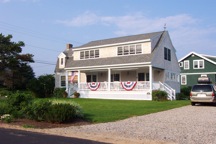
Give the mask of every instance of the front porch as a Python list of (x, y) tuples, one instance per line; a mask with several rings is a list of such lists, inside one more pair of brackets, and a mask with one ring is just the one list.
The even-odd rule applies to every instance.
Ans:
[(161, 89), (167, 91), (171, 100), (175, 98), (175, 91), (170, 89), (171, 87), (165, 85), (161, 82), (158, 81), (163, 81), (165, 76), (164, 71), (165, 70), (153, 68), (149, 64), (148, 66), (136, 67), (131, 66), (129, 67), (119, 68), (93, 69), (85, 69), (77, 71), (77, 81), (71, 83), (68, 77), (67, 89), (69, 98), (75, 91), (79, 92), (81, 98), (88, 98), (111, 99), (118, 99), (139, 100), (152, 100), (152, 90), (157, 89)]

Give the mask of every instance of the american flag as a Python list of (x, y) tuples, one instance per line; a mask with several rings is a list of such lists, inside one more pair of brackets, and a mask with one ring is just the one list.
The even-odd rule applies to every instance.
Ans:
[(72, 72), (70, 81), (72, 84), (75, 77), (77, 74), (77, 72), (73, 71)]

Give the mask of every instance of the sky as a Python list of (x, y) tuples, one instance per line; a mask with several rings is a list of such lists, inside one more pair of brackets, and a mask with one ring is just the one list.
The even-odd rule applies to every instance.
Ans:
[(71, 43), (75, 47), (79, 46), (91, 41), (116, 37), (154, 32), (163, 31), (165, 25), (176, 51), (177, 58), (180, 59), (192, 51), (197, 53), (216, 56), (216, 1), (214, 0), (129, 0), (46, 0), (0, 0), (0, 33), (6, 36), (10, 34), (13, 36), (12, 41), (17, 42), (22, 40), (25, 44), (22, 53), (29, 53), (34, 55), (35, 63), (31, 64), (36, 76), (48, 74), (54, 74), (55, 65), (59, 54), (66, 49), (66, 43)]

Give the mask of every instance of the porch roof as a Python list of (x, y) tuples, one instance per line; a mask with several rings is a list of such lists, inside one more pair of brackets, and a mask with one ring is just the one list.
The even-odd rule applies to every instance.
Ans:
[[(66, 67), (67, 68), (85, 67), (94, 66), (98, 66), (113, 65), (130, 64), (136, 63), (140, 63), (151, 62), (152, 54), (141, 54), (139, 55), (122, 56), (114, 57), (102, 58), (98, 59), (84, 60), (79, 60), (73, 61), (72, 59), (67, 60)], [(72, 66), (74, 67), (71, 67)]]

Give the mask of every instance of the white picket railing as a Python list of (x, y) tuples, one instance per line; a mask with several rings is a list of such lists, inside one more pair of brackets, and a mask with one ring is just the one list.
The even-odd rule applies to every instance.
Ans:
[(160, 86), (160, 89), (166, 91), (168, 95), (168, 98), (171, 100), (175, 100), (176, 98), (176, 91), (168, 85), (165, 83), (159, 82)]

